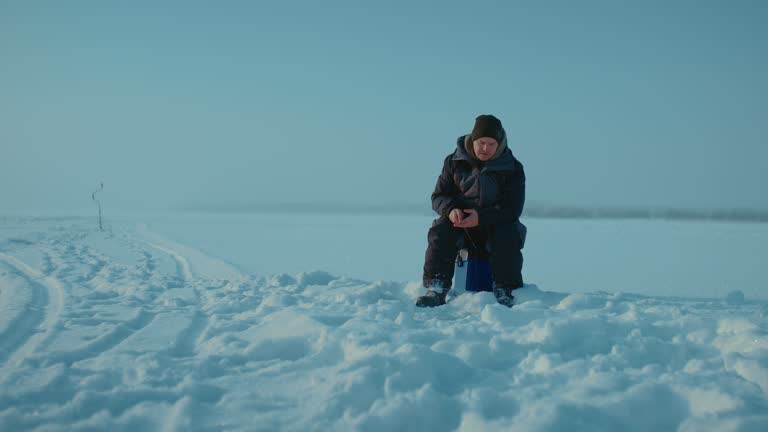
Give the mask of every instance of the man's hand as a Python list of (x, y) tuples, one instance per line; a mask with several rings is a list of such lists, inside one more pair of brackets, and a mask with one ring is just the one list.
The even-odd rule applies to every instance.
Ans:
[(454, 225), (455, 226), (463, 221), (463, 210), (459, 209), (453, 209), (449, 214), (449, 219)]
[[(475, 227), (479, 225), (479, 217), (477, 211), (473, 209), (469, 209), (465, 210), (458, 210), (464, 214), (460, 216), (457, 223), (451, 216), (451, 220), (454, 224), (454, 228), (471, 228)], [(456, 209), (450, 213), (452, 217), (453, 213)]]

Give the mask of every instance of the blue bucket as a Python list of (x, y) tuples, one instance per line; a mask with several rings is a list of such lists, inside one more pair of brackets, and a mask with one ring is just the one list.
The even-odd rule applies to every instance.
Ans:
[(468, 291), (473, 292), (492, 291), (492, 286), (493, 282), (491, 265), (487, 259), (473, 256), (466, 249), (462, 249), (457, 256), (454, 277), (454, 282), (453, 286), (459, 291)]

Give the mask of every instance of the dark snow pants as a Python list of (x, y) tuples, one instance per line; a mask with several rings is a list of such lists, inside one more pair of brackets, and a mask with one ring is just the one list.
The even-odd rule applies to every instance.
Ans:
[(463, 239), (465, 248), (476, 246), (488, 251), (495, 286), (517, 288), (523, 286), (522, 272), (523, 258), (521, 250), (522, 244), (520, 234), (515, 224), (498, 224), (491, 226), (467, 229), (455, 228), (447, 217), (440, 217), (434, 221), (428, 233), (428, 245), (425, 258), (423, 281), (425, 287), (437, 286), (447, 288), (451, 287), (455, 267), (455, 262), (460, 243)]

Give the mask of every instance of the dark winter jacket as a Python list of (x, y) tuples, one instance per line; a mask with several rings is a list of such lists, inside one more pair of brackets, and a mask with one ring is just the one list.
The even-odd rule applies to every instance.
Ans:
[(453, 209), (477, 209), (480, 226), (500, 224), (517, 224), (523, 240), (525, 236), (525, 228), (519, 221), (524, 206), (525, 196), (525, 175), (523, 166), (506, 146), (506, 136), (500, 144), (505, 146), (500, 155), (494, 159), (484, 162), (470, 156), (467, 150), (469, 135), (458, 137), (456, 150), (445, 158), (443, 167), (432, 196), (432, 207), (439, 215), (447, 217)]

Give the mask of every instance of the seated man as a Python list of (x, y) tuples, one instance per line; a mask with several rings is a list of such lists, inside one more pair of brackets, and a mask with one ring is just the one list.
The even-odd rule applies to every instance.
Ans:
[(424, 264), (423, 283), (428, 292), (417, 299), (416, 305), (420, 307), (432, 307), (445, 304), (446, 295), (451, 288), (459, 239), (466, 234), (467, 239), (481, 238), (487, 241), (493, 280), (493, 291), (499, 303), (511, 308), (514, 300), (512, 290), (523, 286), (522, 273), (523, 256), (521, 252), (525, 235), (525, 227), (519, 221), (525, 198), (525, 176), (523, 166), (513, 155), (507, 144), (506, 134), (499, 119), (491, 115), (479, 115), (476, 120), (472, 133), (458, 138), (456, 150), (446, 157), (432, 197), (432, 207), (440, 216), (433, 223), (428, 233), (428, 245)]

